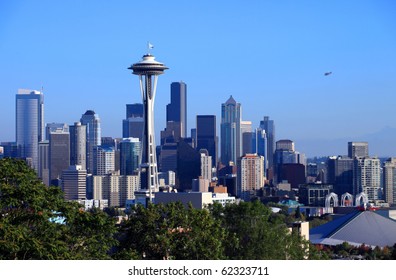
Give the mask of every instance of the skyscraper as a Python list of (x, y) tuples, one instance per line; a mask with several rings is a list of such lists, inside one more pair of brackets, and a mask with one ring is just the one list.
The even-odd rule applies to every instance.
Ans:
[(44, 97), (42, 92), (34, 90), (19, 89), (16, 98), (16, 141), (19, 151), (20, 156), (24, 158), (30, 158), (34, 169), (38, 171), (38, 143), (44, 140)]
[(142, 161), (140, 171), (141, 187), (149, 191), (149, 198), (152, 202), (152, 190), (157, 191), (159, 187), (156, 155), (156, 151), (154, 127), (154, 103), (158, 76), (164, 73), (164, 70), (168, 69), (164, 64), (156, 61), (154, 56), (149, 53), (143, 56), (143, 60), (127, 68), (133, 70), (133, 74), (138, 75), (140, 82), (140, 87), (144, 108), (144, 127), (143, 146)]
[(377, 200), (382, 198), (380, 194), (381, 175), (381, 171), (380, 160), (377, 158), (365, 158), (355, 157), (354, 161), (353, 172), (353, 195), (356, 195), (362, 192), (366, 194), (369, 200)]
[(78, 165), (82, 168), (80, 169), (86, 170), (87, 163), (86, 160), (86, 154), (87, 156), (86, 149), (87, 145), (86, 136), (87, 136), (86, 129), (86, 125), (83, 125), (79, 122), (75, 122), (74, 125), (70, 125), (69, 127), (70, 139), (70, 165)]
[(253, 153), (252, 148), (253, 135), (252, 130), (252, 122), (250, 121), (241, 121), (241, 156), (246, 154), (250, 154)]
[(290, 140), (286, 139), (284, 140), (280, 140), (276, 142), (276, 149), (274, 155), (274, 160), (273, 164), (274, 174), (275, 183), (280, 183), (284, 180), (286, 180), (286, 174), (284, 173), (290, 166), (285, 169), (282, 165), (291, 164), (300, 164), (305, 165), (306, 163), (304, 155), (299, 153), (295, 151), (294, 142)]
[(221, 119), (221, 161), (224, 165), (228, 165), (231, 160), (235, 164), (237, 163), (237, 159), (241, 156), (241, 104), (236, 102), (234, 98), (231, 95), (227, 102), (222, 104)]
[(360, 158), (369, 156), (368, 151), (368, 142), (348, 142), (348, 157), (352, 158), (352, 159), (356, 157), (360, 157)]
[(87, 166), (87, 173), (92, 173), (94, 168), (93, 163), (93, 157), (92, 157), (94, 146), (101, 146), (101, 132), (100, 119), (98, 115), (92, 110), (87, 110), (82, 116), (80, 120), (81, 124), (86, 126), (86, 132), (87, 134), (86, 139), (87, 145), (86, 150), (87, 154), (86, 158)]
[(238, 168), (238, 174), (237, 178), (238, 180), (237, 189), (237, 193), (240, 198), (246, 201), (250, 201), (251, 197), (255, 195), (257, 190), (258, 190), (264, 186), (264, 158), (255, 154), (248, 154), (243, 156), (239, 159)]
[(105, 175), (111, 173), (115, 171), (115, 151), (113, 147), (103, 146), (95, 146), (93, 149), (93, 175)]
[(396, 203), (396, 158), (389, 158), (384, 164), (383, 171), (384, 169), (383, 177), (384, 175), (384, 200), (391, 205), (395, 205)]
[(59, 181), (62, 175), (62, 171), (68, 169), (70, 162), (70, 139), (69, 128), (67, 124), (56, 124), (48, 127), (49, 139), (49, 176), (51, 185), (59, 186)]
[(120, 175), (133, 175), (137, 174), (140, 162), (141, 154), (141, 146), (140, 142), (138, 138), (124, 138), (120, 143)]
[(171, 102), (167, 105), (167, 109), (166, 116), (167, 122), (172, 122), (176, 123), (174, 134), (175, 139), (177, 142), (179, 138), (187, 138), (187, 85), (182, 81), (180, 82), (175, 82), (171, 83)]
[(135, 138), (139, 138), (140, 141), (142, 141), (144, 125), (143, 112), (143, 104), (139, 103), (134, 103), (136, 104), (127, 104), (126, 107), (126, 119), (123, 120), (123, 138), (127, 138), (131, 137)]
[(267, 153), (268, 169), (273, 169), (274, 162), (275, 142), (276, 144), (275, 137), (275, 125), (273, 120), (270, 120), (268, 116), (264, 116), (264, 118), (260, 123), (260, 128), (264, 129), (266, 134), (267, 140)]
[(144, 111), (143, 104), (141, 103), (136, 103), (132, 104), (126, 104), (126, 119), (131, 118), (133, 118), (138, 117), (143, 118)]
[(72, 165), (67, 169), (62, 171), (62, 189), (64, 193), (64, 198), (67, 200), (81, 200), (86, 199), (86, 182), (87, 174), (85, 170), (79, 165)]
[(212, 166), (216, 168), (218, 157), (218, 143), (216, 129), (216, 115), (197, 115), (196, 120), (196, 140), (197, 150), (203, 149), (207, 150), (209, 155), (212, 159)]
[(329, 157), (327, 162), (328, 172), (328, 176), (327, 181), (334, 186), (334, 192), (339, 195), (341, 195), (347, 192), (351, 194), (353, 193), (353, 164), (354, 160), (348, 157), (337, 156), (339, 157)]

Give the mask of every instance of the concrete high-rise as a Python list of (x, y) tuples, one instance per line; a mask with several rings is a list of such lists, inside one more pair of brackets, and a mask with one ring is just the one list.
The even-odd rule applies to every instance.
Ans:
[(241, 155), (241, 104), (236, 102), (234, 98), (231, 96), (226, 102), (222, 104), (221, 117), (221, 161), (224, 165), (228, 165), (230, 161), (237, 165), (237, 160)]
[(19, 89), (16, 98), (16, 141), (19, 151), (19, 155), (23, 158), (29, 158), (32, 163), (33, 167), (37, 172), (38, 168), (38, 143), (44, 140), (44, 96), (42, 92), (34, 90), (23, 89)]
[(202, 149), (200, 150), (201, 158), (200, 162), (201, 164), (201, 177), (204, 179), (208, 180), (208, 182), (211, 182), (212, 176), (212, 161), (211, 157), (206, 149)]
[(167, 105), (166, 114), (166, 118), (167, 122), (173, 122), (176, 124), (175, 127), (174, 135), (176, 142), (181, 138), (187, 138), (187, 85), (182, 81), (180, 82), (175, 82), (171, 83), (170, 91), (171, 98), (171, 102)]
[(382, 198), (380, 194), (381, 180), (381, 169), (380, 160), (377, 158), (365, 158), (355, 157), (354, 161), (353, 172), (353, 195), (356, 195), (362, 192), (366, 194), (369, 200), (377, 200)]
[(49, 177), (51, 185), (59, 186), (59, 182), (61, 178), (63, 170), (68, 169), (70, 162), (70, 139), (69, 128), (67, 124), (58, 124), (54, 125), (48, 126), (49, 142)]
[(368, 148), (368, 142), (348, 142), (348, 157), (353, 158), (358, 157), (360, 158), (369, 157)]
[(216, 115), (197, 115), (196, 120), (196, 140), (197, 150), (203, 149), (207, 150), (209, 155), (212, 159), (212, 166), (216, 168), (218, 157), (218, 140), (216, 126)]
[(87, 134), (86, 129), (86, 125), (83, 125), (79, 122), (75, 122), (74, 125), (69, 125), (70, 141), (70, 165), (78, 165), (84, 170), (86, 170), (87, 163), (86, 158), (87, 154), (86, 150), (87, 146), (87, 142), (86, 138)]
[(256, 191), (264, 186), (264, 158), (255, 154), (248, 154), (243, 156), (239, 159), (238, 168), (238, 173), (237, 180), (238, 178), (237, 191), (237, 195), (242, 199), (249, 202), (252, 196), (256, 195)]
[(87, 173), (92, 173), (94, 168), (93, 163), (93, 150), (95, 146), (101, 146), (101, 132), (100, 119), (98, 115), (92, 110), (87, 110), (82, 116), (80, 120), (81, 124), (86, 126), (86, 130), (87, 134), (86, 139), (87, 145), (86, 150), (87, 154), (86, 158), (87, 166)]
[(85, 170), (79, 165), (72, 165), (67, 169), (62, 171), (62, 189), (64, 193), (64, 198), (67, 200), (82, 200), (86, 199), (86, 184), (87, 174)]
[(49, 159), (49, 140), (44, 140), (39, 143), (39, 149), (38, 170), (38, 176), (42, 181), (45, 185), (49, 186), (50, 185), (49, 172), (50, 168)]
[(115, 151), (113, 147), (103, 146), (95, 146), (93, 150), (93, 175), (105, 175), (111, 173), (115, 171)]
[(159, 189), (158, 176), (155, 139), (154, 126), (154, 103), (158, 76), (164, 73), (164, 70), (168, 69), (164, 64), (156, 61), (154, 56), (149, 53), (143, 56), (143, 60), (127, 68), (133, 70), (133, 74), (138, 75), (140, 82), (140, 87), (144, 108), (144, 128), (142, 161), (140, 169), (141, 188), (149, 191), (149, 198), (152, 202), (152, 191), (156, 191)]
[(391, 205), (396, 205), (396, 158), (389, 158), (384, 164), (383, 170), (384, 184), (384, 200)]

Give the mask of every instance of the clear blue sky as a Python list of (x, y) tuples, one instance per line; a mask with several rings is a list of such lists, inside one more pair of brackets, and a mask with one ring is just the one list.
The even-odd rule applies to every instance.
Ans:
[[(257, 127), (263, 116), (268, 115), (276, 124), (277, 139), (286, 138), (296, 141), (296, 149), (311, 156), (313, 151), (301, 150), (298, 141), (306, 139), (328, 140), (342, 138), (352, 138), (379, 131), (385, 127), (396, 127), (395, 107), (396, 103), (396, 2), (391, 0), (353, 1), (265, 1), (261, 0), (241, 1), (45, 1), (0, 1), (0, 141), (15, 141), (15, 98), (18, 88), (39, 89), (43, 86), (45, 97), (45, 121), (73, 123), (89, 108), (100, 114), (103, 136), (121, 137), (122, 120), (125, 116), (125, 104), (141, 102), (138, 79), (126, 68), (141, 59), (149, 40), (154, 46), (153, 54), (170, 68), (159, 80), (155, 107), (157, 134), (165, 127), (165, 107), (170, 101), (170, 82), (183, 80), (188, 85), (188, 130), (195, 126), (195, 115), (200, 114), (217, 114), (219, 123), (221, 106), (231, 95), (242, 104), (242, 119), (253, 121), (253, 128)], [(346, 154), (346, 148), (338, 153)], [(332, 75), (324, 76), (330, 70)]]

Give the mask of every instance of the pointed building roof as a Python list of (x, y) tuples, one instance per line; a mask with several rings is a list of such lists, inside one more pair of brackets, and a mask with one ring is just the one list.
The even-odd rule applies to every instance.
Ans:
[(374, 247), (377, 246), (381, 247), (388, 246), (393, 246), (396, 242), (396, 221), (382, 216), (372, 211), (356, 211), (325, 224), (314, 228), (310, 230), (310, 240), (313, 244), (336, 245), (346, 242), (355, 246), (359, 246), (363, 244)]
[(227, 105), (232, 104), (232, 105), (236, 105), (236, 101), (235, 100), (232, 96), (232, 94), (228, 100), (227, 100), (225, 104)]

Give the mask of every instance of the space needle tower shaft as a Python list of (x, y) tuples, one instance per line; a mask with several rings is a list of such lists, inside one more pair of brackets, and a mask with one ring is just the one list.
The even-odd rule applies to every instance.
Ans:
[(141, 189), (145, 189), (149, 191), (150, 201), (152, 201), (152, 192), (158, 191), (158, 176), (156, 156), (156, 151), (154, 127), (154, 105), (158, 76), (164, 73), (164, 70), (168, 69), (164, 64), (155, 60), (155, 57), (148, 53), (143, 56), (143, 60), (127, 68), (132, 70), (134, 74), (139, 76), (140, 84), (140, 89), (143, 102), (144, 112), (143, 146), (142, 157), (139, 171), (141, 183)]

